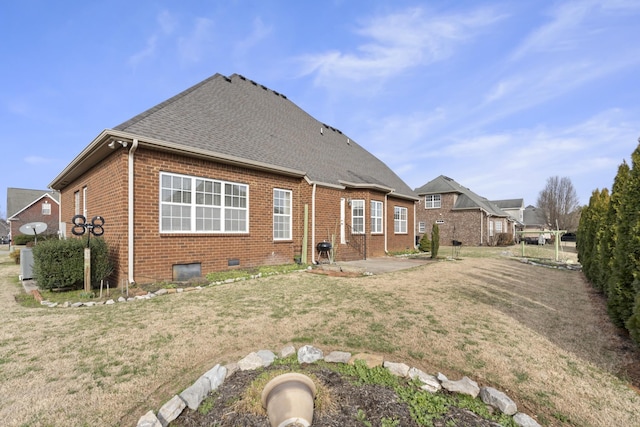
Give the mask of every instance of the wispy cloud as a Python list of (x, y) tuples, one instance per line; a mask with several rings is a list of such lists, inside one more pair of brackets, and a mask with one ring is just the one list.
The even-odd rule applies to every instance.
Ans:
[(25, 163), (26, 163), (30, 165), (39, 165), (50, 164), (54, 162), (54, 159), (38, 156), (28, 156), (24, 158)]
[(163, 9), (156, 17), (157, 28), (151, 35), (147, 37), (145, 47), (130, 56), (128, 60), (129, 65), (135, 68), (145, 61), (155, 56), (157, 51), (158, 41), (161, 37), (169, 36), (173, 33), (177, 25), (177, 21), (171, 13)]
[(410, 68), (443, 60), (452, 55), (459, 44), (473, 38), (479, 31), (504, 17), (486, 8), (465, 13), (445, 15), (437, 15), (420, 8), (414, 8), (385, 16), (379, 16), (363, 22), (361, 26), (355, 30), (356, 34), (367, 40), (351, 52), (347, 51), (334, 50), (316, 54), (311, 54), (301, 57), (302, 75), (316, 74), (316, 84), (324, 85), (335, 79), (359, 81), (375, 78), (387, 78)]
[(252, 31), (248, 35), (238, 42), (236, 44), (236, 54), (245, 52), (259, 43), (271, 34), (273, 30), (273, 26), (266, 25), (260, 17), (258, 17), (253, 20), (252, 25)]
[(199, 17), (195, 19), (192, 30), (189, 34), (178, 39), (178, 45), (179, 55), (182, 60), (188, 62), (200, 62), (204, 57), (214, 40), (213, 31), (213, 22), (211, 19)]

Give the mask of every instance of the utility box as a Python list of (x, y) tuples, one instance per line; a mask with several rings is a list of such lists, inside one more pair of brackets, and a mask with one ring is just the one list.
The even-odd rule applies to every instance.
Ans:
[(21, 274), (20, 276), (21, 280), (33, 279), (33, 254), (31, 248), (22, 248), (20, 251), (20, 268)]

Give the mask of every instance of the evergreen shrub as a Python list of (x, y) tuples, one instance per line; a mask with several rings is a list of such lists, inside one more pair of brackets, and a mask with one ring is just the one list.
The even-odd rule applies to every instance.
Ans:
[[(33, 268), (34, 278), (42, 289), (64, 288), (66, 287), (81, 288), (84, 282), (84, 250), (87, 240), (74, 238), (65, 240), (52, 239), (40, 242), (33, 248), (34, 263)], [(108, 246), (102, 238), (94, 238), (90, 240), (91, 256), (91, 280), (93, 287), (98, 286), (100, 281), (109, 275), (112, 269), (108, 259)]]

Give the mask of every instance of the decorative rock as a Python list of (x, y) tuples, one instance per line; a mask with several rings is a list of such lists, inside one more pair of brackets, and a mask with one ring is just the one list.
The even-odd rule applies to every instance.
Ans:
[(268, 350), (260, 350), (256, 353), (261, 359), (263, 362), (263, 366), (266, 367), (272, 364), (273, 362), (276, 358), (276, 356), (272, 351)]
[(298, 363), (313, 363), (319, 360), (323, 360), (323, 352), (319, 349), (310, 345), (305, 345), (298, 350)]
[(183, 288), (179, 288), (177, 289), (176, 290), (177, 293), (181, 293), (185, 290)]
[(418, 378), (423, 384), (420, 389), (433, 393), (437, 392), (442, 388), (439, 382), (436, 377), (428, 374), (416, 368), (410, 368), (408, 374), (411, 379)]
[(286, 358), (296, 353), (295, 347), (292, 345), (288, 345), (281, 349), (280, 353), (280, 357), (282, 358)]
[(71, 303), (67, 301), (65, 302), (64, 302), (62, 306), (63, 308), (67, 308), (70, 307)]
[(163, 405), (158, 412), (157, 417), (163, 427), (165, 427), (171, 422), (177, 418), (182, 412), (186, 406), (186, 404), (179, 396), (175, 395), (174, 397)]
[(95, 305), (95, 302), (87, 302), (83, 304), (85, 305), (83, 306), (90, 307), (91, 307)]
[(203, 377), (205, 377), (209, 380), (210, 386), (210, 391), (215, 391), (224, 381), (227, 375), (227, 368), (218, 364), (204, 374), (203, 373)]
[(71, 307), (75, 308), (80, 307), (84, 304), (81, 302), (77, 302), (72, 304), (71, 303)]
[(184, 400), (187, 405), (190, 409), (195, 410), (199, 407), (200, 404), (211, 390), (210, 382), (208, 378), (204, 376), (202, 376), (192, 385), (186, 389), (179, 395), (182, 400)]
[(116, 304), (114, 303), (116, 302), (112, 299), (108, 299), (110, 300), (107, 300), (105, 304), (108, 305)]
[(239, 361), (238, 362), (239, 369), (243, 371), (248, 370), (253, 370), (258, 368), (263, 367), (263, 360), (256, 352), (252, 352), (244, 358)]
[(451, 392), (455, 392), (461, 394), (465, 394), (476, 398), (480, 391), (478, 384), (474, 381), (465, 376), (461, 380), (455, 381), (450, 381), (448, 380), (442, 381), (442, 387), (447, 390)]
[(519, 412), (513, 416), (513, 418), (514, 422), (520, 427), (541, 427), (539, 423), (536, 422), (533, 418), (526, 414)]
[(161, 295), (164, 295), (168, 293), (167, 289), (163, 288), (158, 290), (154, 293), (159, 296)]
[(323, 359), (327, 362), (334, 363), (348, 363), (351, 357), (351, 353), (347, 352), (339, 351), (334, 351), (330, 353)]
[(225, 365), (226, 370), (227, 369), (226, 377), (224, 378), (227, 378), (234, 374), (235, 373), (240, 370), (238, 363), (234, 362)]
[(135, 298), (134, 297), (130, 297), (125, 300), (128, 302), (135, 301)]
[(517, 411), (517, 407), (514, 401), (509, 398), (506, 394), (491, 387), (482, 387), (480, 391), (480, 396), (483, 402), (493, 407), (498, 408), (502, 412), (507, 415), (514, 415)]
[(441, 383), (445, 381), (448, 381), (448, 378), (443, 374), (439, 372), (436, 377)]
[(398, 363), (385, 361), (382, 366), (390, 371), (393, 375), (400, 377), (408, 377), (410, 368), (409, 366), (403, 363)]
[(378, 366), (382, 366), (384, 361), (382, 356), (365, 353), (360, 353), (351, 357), (348, 364), (354, 364), (356, 360), (361, 360), (365, 362), (368, 368), (373, 368)]
[(144, 415), (140, 418), (137, 424), (137, 427), (161, 427), (162, 425), (161, 423), (152, 411), (149, 411)]
[(125, 298), (121, 296), (122, 297), (119, 297), (117, 301), (120, 302), (126, 302), (126, 299)]

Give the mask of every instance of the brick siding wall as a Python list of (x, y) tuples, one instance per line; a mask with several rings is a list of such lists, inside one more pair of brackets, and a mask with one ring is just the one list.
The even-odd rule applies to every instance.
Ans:
[[(296, 255), (301, 253), (304, 228), (304, 205), (308, 204), (309, 220), (307, 258), (310, 263), (316, 247), (311, 247), (312, 201), (313, 186), (303, 179), (181, 156), (140, 147), (135, 154), (134, 230), (135, 280), (141, 283), (173, 279), (173, 265), (199, 263), (203, 276), (209, 272), (238, 268), (291, 263)], [(161, 233), (159, 229), (159, 200), (161, 172), (215, 179), (249, 185), (249, 232), (240, 234), (188, 233)], [(79, 191), (82, 199), (83, 187), (87, 186), (87, 208), (89, 217), (100, 215), (105, 218), (104, 238), (108, 241), (115, 270), (112, 281), (120, 284), (127, 279), (127, 150), (117, 150), (80, 179), (72, 183), (62, 191), (62, 212), (66, 225), (66, 234), (70, 237), (70, 221), (74, 214), (75, 192)], [(340, 245), (340, 198), (364, 199), (368, 256), (384, 256), (384, 235), (370, 236), (370, 199), (384, 201), (384, 193), (368, 191), (345, 191), (338, 189), (316, 186), (316, 215), (315, 244), (324, 240), (330, 241), (333, 234), (337, 243), (336, 260), (362, 259), (364, 255), (350, 245)], [(389, 198), (387, 209), (387, 229), (389, 233), (389, 250), (402, 250), (413, 245), (413, 202)], [(292, 190), (292, 240), (273, 241), (273, 192), (274, 188)], [(398, 235), (393, 234), (393, 205), (400, 205), (408, 208), (408, 234)], [(346, 221), (351, 223), (351, 209), (346, 205)], [(229, 260), (238, 260), (238, 267), (229, 267)]]
[[(42, 222), (47, 224), (47, 229), (41, 234), (46, 235), (54, 235), (58, 233), (59, 227), (59, 204), (54, 200), (48, 197), (43, 197), (20, 213), (15, 218), (10, 221), (10, 232), (13, 240), (16, 236), (22, 234), (19, 229), (22, 225), (33, 222)], [(50, 215), (42, 215), (42, 205), (49, 202), (50, 206)]]

